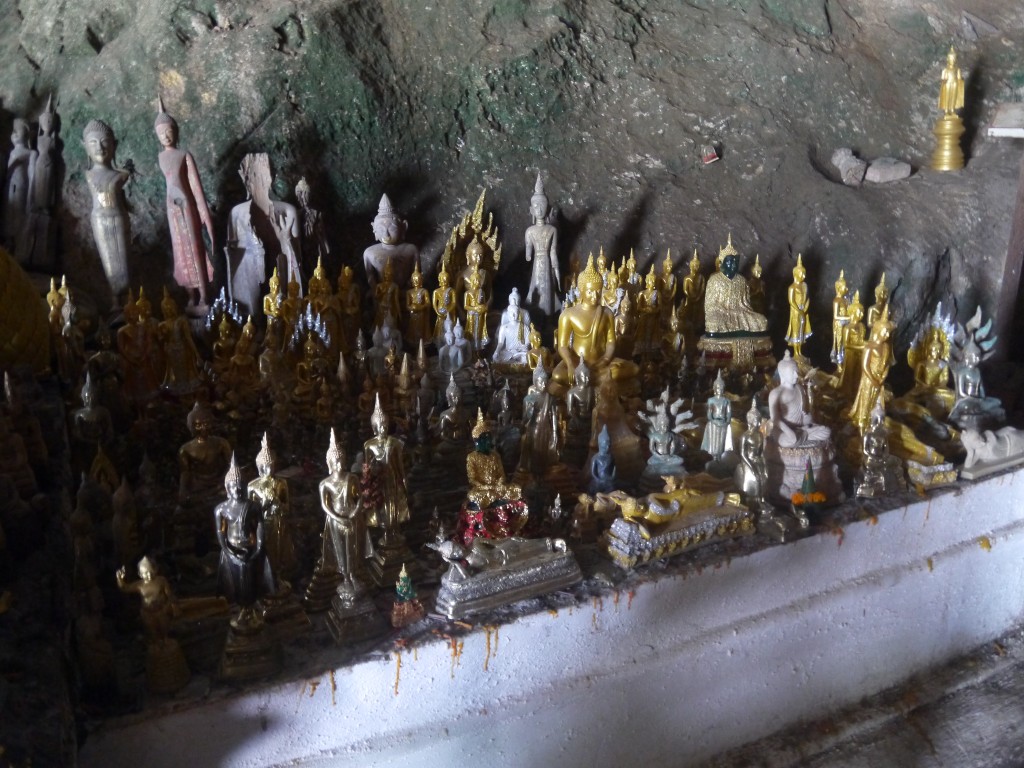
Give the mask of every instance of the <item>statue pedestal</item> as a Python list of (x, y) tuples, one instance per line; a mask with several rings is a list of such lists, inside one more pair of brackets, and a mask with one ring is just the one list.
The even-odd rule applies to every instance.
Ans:
[(394, 534), (391, 541), (387, 541), (388, 536), (386, 532), (376, 546), (374, 554), (369, 563), (369, 572), (374, 582), (378, 587), (390, 589), (395, 585), (404, 564), (411, 573), (416, 567), (415, 557), (401, 534)]
[(965, 158), (959, 141), (966, 130), (958, 114), (950, 113), (942, 116), (936, 123), (933, 130), (937, 143), (931, 159), (931, 166), (934, 171), (953, 171), (962, 169), (965, 164)]
[(261, 600), (264, 619), (281, 640), (289, 640), (311, 630), (311, 624), (298, 599), (293, 593), (289, 582), (281, 581), (281, 588), (276, 594), (266, 596)]
[(682, 458), (677, 456), (663, 457), (652, 457), (645, 466), (638, 482), (638, 494), (643, 495), (661, 492), (665, 486), (665, 477), (681, 478), (687, 475)]
[(814, 475), (815, 490), (825, 495), (827, 505), (841, 502), (845, 497), (836, 472), (831, 442), (825, 441), (790, 447), (780, 447), (775, 440), (770, 439), (766, 441), (765, 456), (768, 475), (767, 491), (770, 498), (786, 506), (790, 505), (793, 494), (801, 490), (808, 460)]
[(387, 629), (386, 623), (372, 600), (364, 593), (360, 595), (353, 594), (350, 589), (343, 593), (336, 593), (331, 603), (331, 608), (327, 618), (327, 624), (333, 638), (340, 645), (355, 643), (382, 635)]
[(281, 668), (282, 660), (281, 648), (271, 632), (265, 626), (261, 625), (254, 629), (240, 629), (230, 627), (220, 663), (219, 675), (223, 680), (240, 681), (253, 680), (274, 674)]
[(176, 692), (185, 686), (190, 678), (190, 672), (181, 648), (178, 642), (172, 638), (166, 638), (161, 642), (148, 644), (146, 660), (146, 678), (148, 691), (159, 694), (168, 694)]
[(706, 364), (710, 370), (722, 368), (743, 371), (757, 369), (767, 369), (776, 367), (776, 361), (772, 354), (772, 340), (766, 333), (757, 335), (730, 337), (711, 337), (704, 334), (697, 343), (697, 349), (704, 354)]
[(328, 610), (337, 587), (342, 579), (336, 572), (329, 572), (317, 567), (315, 569), (305, 593), (303, 600), (303, 607), (307, 613), (318, 613)]

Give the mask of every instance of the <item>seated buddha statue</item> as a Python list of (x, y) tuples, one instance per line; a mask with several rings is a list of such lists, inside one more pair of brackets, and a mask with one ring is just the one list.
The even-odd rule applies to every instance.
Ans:
[(711, 275), (707, 280), (704, 302), (706, 335), (711, 336), (723, 335), (736, 336), (762, 334), (767, 331), (767, 318), (756, 312), (750, 305), (749, 288), (746, 280), (739, 272), (739, 254), (731, 247), (731, 238), (729, 243), (720, 255), (721, 259), (719, 270)]
[(477, 419), (472, 431), (474, 449), (466, 457), (466, 468), (469, 487), (467, 498), (460, 515), (455, 537), (468, 547), (476, 536), (495, 537), (513, 536), (521, 530), (527, 521), (528, 509), (521, 499), (522, 491), (518, 485), (507, 482), (501, 458), (495, 449), (491, 427), (484, 418), (482, 410), (478, 409)]
[(578, 279), (579, 299), (578, 303), (563, 310), (559, 316), (556, 338), (556, 347), (560, 360), (552, 375), (552, 385), (561, 393), (573, 384), (575, 368), (584, 360), (598, 383), (607, 377), (616, 381), (624, 395), (636, 389), (638, 368), (634, 362), (615, 357), (616, 340), (614, 316), (611, 311), (599, 302), (604, 281), (594, 266), (592, 255)]

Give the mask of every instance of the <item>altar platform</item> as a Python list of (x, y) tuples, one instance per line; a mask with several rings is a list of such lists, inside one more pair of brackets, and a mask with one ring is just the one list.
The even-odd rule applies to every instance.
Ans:
[(581, 554), (586, 582), (572, 591), (532, 600), (466, 625), (432, 618), (410, 637), (399, 634), (374, 647), (291, 651), (286, 670), (278, 678), (240, 690), (219, 685), (175, 699), (152, 702), (140, 714), (104, 721), (83, 741), (79, 765), (356, 766), (420, 766), (458, 764), (505, 766), (693, 765), (801, 722), (817, 720), (963, 654), (1021, 624), (1024, 611), (1024, 468), (928, 495), (844, 505), (816, 522), (809, 536), (781, 545), (757, 534), (625, 573), (593, 552)]

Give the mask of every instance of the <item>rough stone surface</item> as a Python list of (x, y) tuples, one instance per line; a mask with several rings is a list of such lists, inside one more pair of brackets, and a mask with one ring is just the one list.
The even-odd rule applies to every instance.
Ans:
[[(430, 262), (439, 255), (450, 227), (485, 186), (506, 246), (501, 290), (527, 282), (522, 241), (535, 172), (542, 169), (552, 202), (560, 208), (563, 251), (585, 255), (602, 245), (616, 258), (634, 248), (642, 268), (670, 248), (678, 260), (697, 244), (706, 267), (729, 233), (748, 260), (759, 252), (769, 288), (769, 310), (777, 337), (784, 322), (785, 289), (796, 253), (803, 253), (820, 328), (827, 329), (832, 283), (842, 266), (851, 287), (868, 294), (883, 267), (888, 270), (902, 345), (939, 298), (966, 318), (979, 300), (990, 313), (1005, 256), (1020, 148), (987, 139), (980, 130), (998, 102), (1016, 99), (1024, 82), (1024, 8), (1014, 0), (978, 0), (971, 12), (999, 32), (966, 34), (960, 5), (947, 0), (918, 5), (888, 0), (787, 1), (563, 0), (478, 2), (439, 0), (427, 10), (406, 0), (194, 0), (182, 4), (153, 0), (20, 0), (0, 6), (0, 136), (16, 115), (37, 115), (52, 90), (60, 101), (67, 162), (65, 238), (68, 268), (79, 285), (102, 280), (88, 228), (81, 129), (92, 116), (108, 120), (120, 138), (119, 160), (132, 160), (137, 173), (128, 189), (136, 273), (154, 293), (170, 278), (171, 257), (152, 124), (158, 90), (181, 126), (182, 143), (198, 160), (222, 239), (230, 207), (245, 197), (236, 170), (243, 153), (264, 150), (289, 190), (303, 174), (312, 183), (314, 204), (327, 212), (331, 275), (371, 242), (370, 221), (384, 189), (410, 218), (410, 234)], [(924, 168), (932, 149), (939, 73), (951, 40), (967, 75), (967, 167), (957, 174), (918, 173), (909, 184), (847, 188), (827, 162), (832, 148), (846, 145), (865, 157), (892, 155)], [(722, 161), (703, 167), (700, 146), (719, 143)], [(827, 355), (829, 334), (819, 332), (807, 345), (810, 355)]]
[(864, 177), (864, 181), (875, 183), (885, 183), (908, 178), (912, 172), (912, 167), (908, 163), (887, 157), (883, 157), (872, 161), (868, 166)]
[(855, 156), (851, 148), (841, 148), (832, 153), (831, 162), (834, 168), (838, 171), (842, 182), (848, 186), (859, 187), (863, 182), (867, 168), (867, 162)]

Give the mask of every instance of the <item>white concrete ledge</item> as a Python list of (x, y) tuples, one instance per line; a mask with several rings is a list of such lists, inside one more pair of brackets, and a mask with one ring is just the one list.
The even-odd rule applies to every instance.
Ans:
[(384, 659), (366, 660), (310, 680), (274, 684), (242, 694), (200, 702), (162, 716), (110, 722), (88, 738), (81, 752), (81, 765), (214, 766), (425, 766), (429, 765), (562, 766), (690, 765), (804, 719), (818, 718), (1005, 633), (1024, 616), (1024, 468), (1012, 472), (786, 544), (719, 559), (716, 567), (670, 572), (565, 610), (535, 613), (495, 629), (479, 628), (454, 641), (441, 638)]

